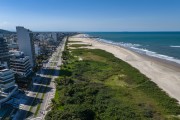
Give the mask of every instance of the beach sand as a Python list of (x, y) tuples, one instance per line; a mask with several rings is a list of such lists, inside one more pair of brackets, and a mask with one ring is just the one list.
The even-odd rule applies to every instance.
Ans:
[[(142, 73), (148, 77), (170, 96), (178, 100), (180, 104), (180, 65), (175, 63), (170, 62), (156, 58), (152, 57), (149, 57), (145, 55), (141, 55), (139, 54), (124, 48), (106, 43), (98, 41), (92, 38), (83, 38), (84, 35), (83, 34), (79, 34), (74, 37), (69, 38), (70, 41), (81, 41), (85, 44), (89, 44), (93, 45), (85, 48), (94, 49), (100, 49), (104, 50), (113, 54), (118, 58), (128, 63), (132, 66), (136, 68)], [(74, 44), (82, 43), (80, 42), (78, 42)]]

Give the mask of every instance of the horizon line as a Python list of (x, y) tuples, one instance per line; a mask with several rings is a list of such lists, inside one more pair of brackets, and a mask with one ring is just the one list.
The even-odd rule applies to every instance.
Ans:
[[(149, 30), (139, 31), (129, 31), (131, 30), (127, 31), (68, 31), (58, 30), (60, 31), (55, 30), (49, 31), (51, 30), (44, 31), (46, 30), (37, 30), (33, 31), (32, 29), (29, 29), (33, 32), (75, 32), (82, 33), (95, 32), (180, 32), (180, 29), (179, 31), (175, 30), (168, 30), (170, 31), (166, 30), (151, 30), (147, 31)], [(13, 30), (1, 29), (0, 30), (3, 30), (11, 32), (17, 32)]]

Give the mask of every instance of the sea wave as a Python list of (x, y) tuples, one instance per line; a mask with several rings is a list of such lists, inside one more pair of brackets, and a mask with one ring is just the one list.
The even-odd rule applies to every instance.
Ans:
[[(142, 48), (139, 47), (142, 45), (138, 44), (126, 43), (120, 42), (116, 42), (109, 40), (108, 40), (97, 38), (96, 40), (110, 44), (115, 45), (117, 45), (128, 49), (141, 54), (147, 55), (149, 56), (158, 58), (166, 60), (180, 64), (180, 60), (173, 57), (167, 56), (168, 55), (159, 54), (153, 51), (152, 51)], [(180, 46), (173, 46), (176, 47), (180, 47)]]
[(138, 48), (133, 47), (133, 48), (130, 49), (132, 50), (139, 53), (154, 57), (166, 60), (180, 64), (180, 60), (173, 57), (167, 56), (168, 55), (159, 54), (157, 53), (146, 49)]
[(180, 46), (175, 46), (171, 45), (170, 47), (176, 48), (180, 48)]
[(83, 34), (83, 37), (89, 37), (91, 36), (87, 34)]

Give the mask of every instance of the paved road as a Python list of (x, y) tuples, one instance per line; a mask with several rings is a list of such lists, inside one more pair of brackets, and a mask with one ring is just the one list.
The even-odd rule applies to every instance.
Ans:
[(27, 116), (32, 114), (33, 113), (29, 112), (30, 108), (33, 103), (33, 102), (36, 97), (36, 95), (37, 95), (40, 88), (39, 84), (40, 85), (43, 80), (44, 82), (44, 78), (40, 77), (36, 77), (36, 84), (34, 81), (32, 89), (29, 91), (28, 90), (28, 95), (27, 93), (25, 100), (26, 98), (26, 103), (21, 105), (20, 104), (20, 109), (14, 118), (14, 120), (24, 120)]
[[(50, 68), (54, 69), (54, 73), (51, 80), (50, 85), (48, 87), (52, 88), (51, 91), (48, 92), (45, 96), (43, 100), (43, 102), (40, 109), (41, 109), (38, 115), (38, 118), (44, 119), (45, 117), (45, 116), (50, 109), (51, 99), (54, 98), (56, 90), (56, 85), (55, 87), (54, 79), (58, 77), (60, 68), (59, 66), (61, 65), (62, 61), (62, 51), (64, 50), (65, 44), (67, 38), (65, 38), (62, 43), (61, 46), (60, 45), (57, 49), (57, 53), (56, 51), (52, 56), (56, 57), (57, 59), (56, 58), (57, 65), (55, 66), (50, 66)], [(48, 67), (50, 65), (49, 63)]]
[[(66, 37), (62, 42), (60, 46), (58, 47), (56, 51), (49, 60), (50, 61), (46, 64), (44, 65), (46, 66), (45, 69), (42, 69), (39, 71), (38, 72), (40, 76), (38, 77), (36, 77), (36, 81), (33, 82), (33, 86), (31, 90), (27, 95), (26, 100), (27, 98), (27, 101), (25, 105), (21, 105), (21, 107), (17, 114), (16, 115), (13, 120), (23, 120), (27, 118), (29, 114), (32, 114), (32, 116), (28, 119), (33, 119), (34, 115), (33, 117), (33, 115), (36, 111), (38, 104), (37, 104), (32, 107), (31, 112), (31, 113), (29, 111), (31, 107), (31, 105), (39, 101), (41, 98), (43, 94), (41, 93), (45, 92), (40, 109), (37, 115), (37, 118), (34, 118), (34, 119), (41, 118), (39, 119), (44, 119), (45, 115), (47, 114), (48, 110), (47, 108), (49, 108), (51, 101), (52, 97), (53, 99), (55, 94), (56, 89), (55, 86), (54, 79), (58, 77), (59, 73), (60, 66), (62, 62), (61, 61), (62, 52), (64, 49), (65, 44), (66, 40)], [(48, 73), (50, 72), (46, 70), (49, 69), (49, 68), (54, 70), (54, 71), (51, 76), (47, 75), (46, 76), (46, 72)], [(45, 88), (45, 87), (48, 82), (48, 80), (50, 80), (50, 84), (46, 87), (50, 88), (45, 90), (44, 92)], [(52, 61), (57, 63), (55, 64), (57, 65), (52, 65), (51, 63)], [(38, 99), (34, 99), (36, 98), (36, 95), (38, 94), (37, 98), (40, 98)], [(42, 90), (41, 87), (43, 86), (44, 86)], [(56, 60), (58, 61), (53, 61)], [(35, 100), (35, 102), (33, 101)], [(50, 78), (52, 79), (49, 79)]]
[[(61, 61), (62, 51), (63, 51), (65, 46), (66, 38), (65, 38), (62, 43), (57, 49), (55, 53), (53, 54), (49, 61), (45, 66), (46, 66), (46, 68), (53, 70), (51, 74), (51, 79), (50, 83), (47, 87), (51, 89), (49, 90), (47, 89), (45, 93), (47, 93), (44, 96), (44, 98), (41, 104), (40, 109), (37, 116), (35, 116), (37, 117), (33, 119), (35, 119), (39, 118), (40, 119), (44, 119), (45, 116), (50, 109), (51, 103), (51, 99), (54, 98), (55, 93), (56, 89), (54, 81), (54, 79), (58, 77), (60, 68), (58, 65), (61, 65), (62, 61), (61, 63), (62, 59)], [(55, 65), (53, 64), (52, 66), (51, 62), (55, 62), (57, 64)]]
[(44, 78), (41, 79), (41, 83), (39, 84), (35, 84), (39, 86), (39, 90), (38, 90), (36, 98), (34, 102), (35, 103), (37, 103), (37, 105), (33, 106), (31, 111), (34, 115), (35, 114), (39, 103), (41, 102), (41, 99), (46, 87), (47, 82), (48, 84), (49, 79), (44, 76), (41, 76)]

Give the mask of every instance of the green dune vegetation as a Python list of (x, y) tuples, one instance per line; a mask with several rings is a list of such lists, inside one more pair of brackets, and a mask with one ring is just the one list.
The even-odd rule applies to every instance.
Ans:
[(73, 44), (69, 46), (72, 47), (77, 47), (75, 48), (80, 47), (88, 47), (93, 45), (87, 44)]
[(171, 98), (154, 83), (149, 80), (146, 76), (142, 74), (136, 69), (131, 66), (125, 62), (117, 58), (112, 54), (102, 50), (98, 49), (81, 49), (77, 47), (77, 49), (68, 49), (67, 46), (63, 54), (64, 63), (62, 66), (60, 75), (58, 79), (56, 79), (56, 84), (57, 88), (55, 98), (51, 101), (53, 102), (53, 106), (52, 110), (48, 113), (45, 119), (48, 120), (167, 120), (174, 120), (179, 119), (178, 116), (180, 113), (180, 107), (178, 103), (175, 99)]

